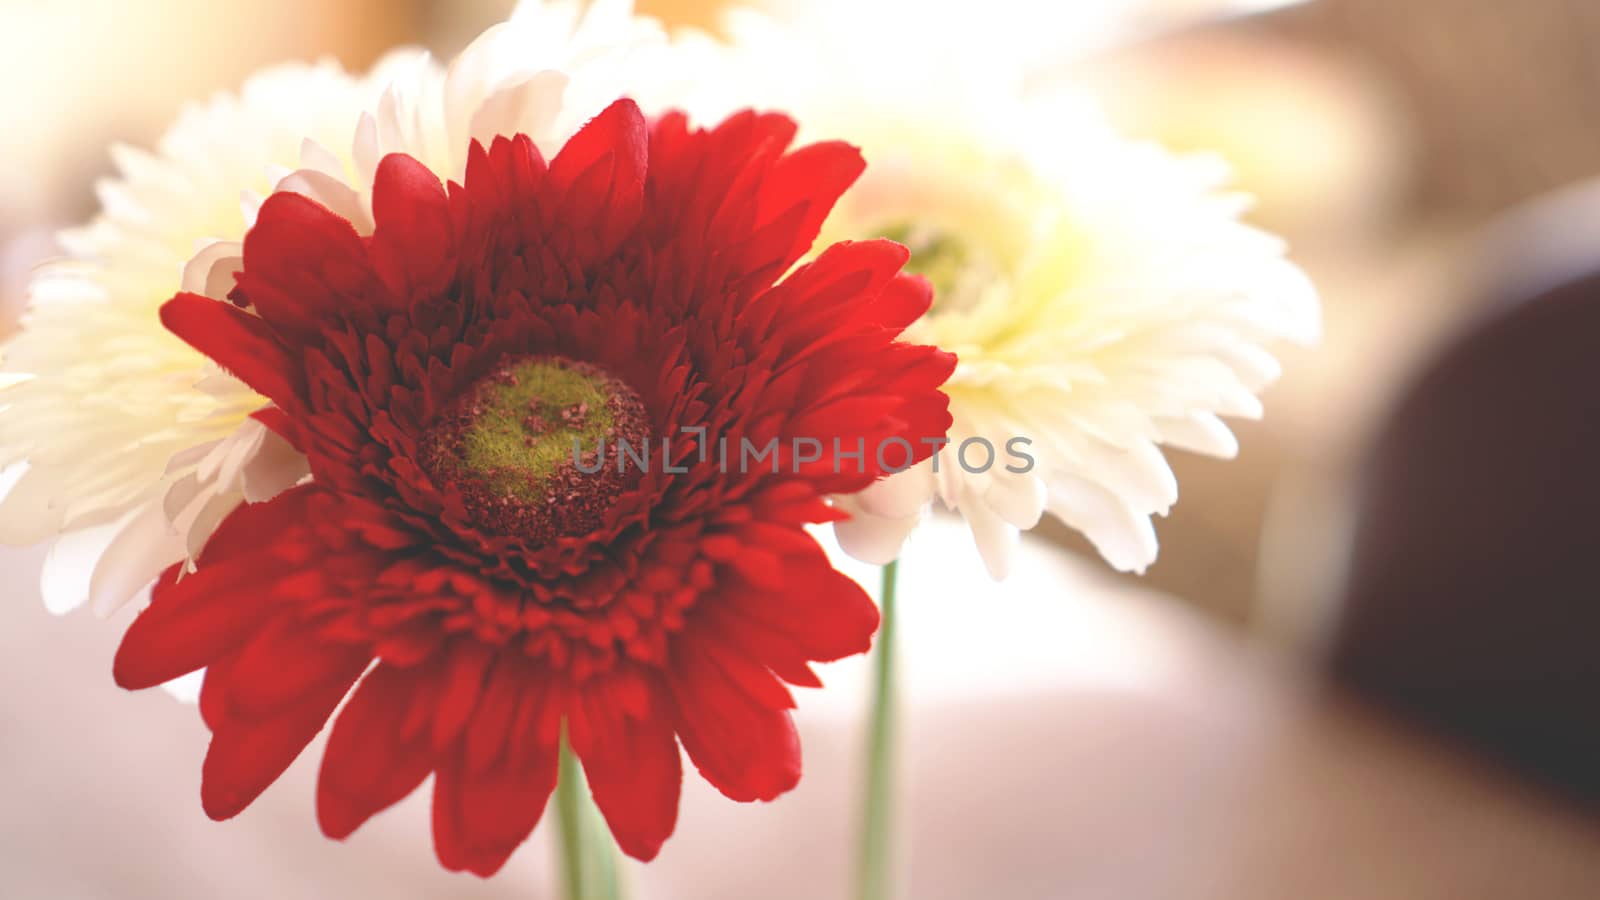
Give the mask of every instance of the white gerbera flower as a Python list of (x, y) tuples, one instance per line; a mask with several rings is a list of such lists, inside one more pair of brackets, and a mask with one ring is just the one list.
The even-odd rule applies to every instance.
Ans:
[[(1279, 374), (1267, 346), (1280, 338), (1314, 341), (1319, 328), (1319, 302), (1304, 273), (1285, 259), (1282, 242), (1239, 221), (1247, 199), (1226, 192), (1227, 169), (1216, 158), (1183, 158), (1115, 136), (1086, 106), (1023, 103), (1022, 72), (1005, 60), (971, 59), (959, 36), (900, 22), (897, 30), (817, 28), (808, 33), (757, 15), (735, 14), (727, 23), (734, 47), (723, 55), (722, 94), (698, 105), (708, 115), (751, 100), (790, 109), (812, 136), (844, 137), (863, 146), (868, 171), (835, 210), (823, 240), (886, 234), (912, 247), (911, 269), (930, 277), (936, 288), (934, 307), (906, 336), (955, 352), (961, 361), (947, 388), (955, 421), (947, 448), (930, 461), (838, 502), (853, 515), (836, 529), (846, 551), (870, 563), (891, 560), (934, 498), (965, 516), (991, 574), (1004, 576), (1019, 535), (1048, 512), (1083, 532), (1116, 569), (1143, 570), (1157, 555), (1151, 515), (1166, 513), (1177, 497), (1177, 484), (1161, 450), (1166, 445), (1226, 458), (1238, 449), (1221, 416), (1260, 416), (1257, 393)], [(895, 34), (894, 41), (851, 42), (857, 34)]]
[[(596, 0), (585, 9), (577, 0), (547, 2), (524, 0), (508, 20), (485, 31), (445, 69), (424, 58), (409, 66), (393, 65), (396, 74), (372, 109), (363, 111), (337, 153), (313, 139), (303, 144), (296, 169), (283, 175), (276, 187), (311, 197), (352, 222), (363, 233), (372, 231), (370, 189), (380, 160), (389, 153), (406, 152), (440, 175), (457, 180), (463, 176), (472, 140), (488, 143), (496, 135), (528, 134), (543, 153), (554, 154), (580, 126), (624, 94), (653, 109), (652, 99), (674, 83), (663, 75), (668, 44), (658, 21), (633, 15), (632, 0)], [(241, 244), (235, 242), (201, 260), (211, 277), (236, 271)]]
[(419, 51), (396, 52), (365, 78), (352, 78), (331, 63), (275, 67), (250, 78), (237, 96), (222, 96), (187, 111), (150, 154), (121, 147), (113, 152), (121, 176), (99, 186), (103, 210), (92, 224), (62, 237), (73, 258), (43, 266), (29, 287), (31, 308), (21, 333), (4, 346), (0, 374), (0, 541), (23, 544), (56, 538), (42, 577), (46, 603), (59, 613), (92, 599), (95, 610), (107, 614), (135, 596), (166, 567), (196, 554), (219, 521), (241, 501), (265, 500), (307, 473), (303, 456), (249, 416), (266, 401), (164, 331), (157, 309), (181, 288), (225, 302), (239, 264), (241, 241), (266, 193), (288, 189), (311, 195), (370, 231), (369, 188), (379, 159), (388, 152), (408, 152), (438, 172), (461, 172), (470, 139), (526, 132), (550, 151), (633, 82), (666, 41), (658, 24), (633, 16), (629, 0), (602, 0), (580, 14), (579, 2), (535, 2), (475, 41), (446, 71)]
[[(45, 264), (29, 285), (24, 327), (5, 347), (0, 382), (11, 382), (0, 395), (0, 463), (12, 484), (0, 504), (0, 540), (21, 545), (60, 536), (46, 560), (43, 595), (52, 610), (63, 613), (93, 595), (96, 608), (106, 613), (136, 594), (166, 566), (183, 558), (242, 496), (265, 496), (297, 481), (304, 469), (284, 443), (245, 417), (263, 401), (161, 328), (156, 311), (178, 288), (185, 261), (208, 242), (244, 232), (241, 193), (270, 190), (269, 164), (293, 157), (305, 136), (341, 134), (378, 92), (328, 62), (270, 68), (249, 79), (240, 92), (187, 109), (150, 154), (127, 147), (112, 148), (120, 176), (97, 186), (103, 210), (91, 224), (60, 236), (72, 258)], [(221, 297), (232, 285), (212, 288)]]

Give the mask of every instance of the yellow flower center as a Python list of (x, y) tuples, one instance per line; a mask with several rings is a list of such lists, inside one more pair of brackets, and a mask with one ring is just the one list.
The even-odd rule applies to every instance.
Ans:
[(608, 507), (639, 473), (600, 459), (601, 453), (614, 456), (620, 441), (644, 453), (651, 434), (642, 401), (631, 388), (599, 367), (561, 357), (537, 356), (507, 360), (471, 385), (435, 418), (419, 445), (419, 463), (437, 483), (458, 489), (478, 525), (493, 531), (544, 541), (558, 536), (583, 534), (599, 526)]
[(984, 248), (971, 241), (962, 233), (930, 221), (907, 221), (891, 223), (869, 231), (903, 244), (912, 252), (905, 272), (926, 277), (934, 288), (933, 312), (939, 312), (969, 308), (976, 303), (985, 287), (1001, 277), (1000, 269)]

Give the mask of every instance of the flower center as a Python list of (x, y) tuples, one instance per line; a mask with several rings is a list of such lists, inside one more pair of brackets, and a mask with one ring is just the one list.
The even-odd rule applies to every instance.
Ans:
[(651, 433), (642, 400), (629, 386), (597, 366), (561, 357), (537, 356), (508, 359), (471, 385), (436, 417), (420, 442), (418, 462), (442, 486), (456, 487), (477, 523), (485, 529), (542, 543), (563, 536), (580, 536), (599, 528), (614, 500), (638, 478), (638, 471), (599, 460), (602, 440), (609, 456), (622, 440), (643, 452)]
[(926, 277), (934, 287), (934, 310), (966, 309), (976, 304), (984, 288), (998, 276), (999, 269), (985, 251), (955, 231), (930, 222), (899, 221), (874, 230), (878, 233), (905, 246), (912, 252), (904, 271)]

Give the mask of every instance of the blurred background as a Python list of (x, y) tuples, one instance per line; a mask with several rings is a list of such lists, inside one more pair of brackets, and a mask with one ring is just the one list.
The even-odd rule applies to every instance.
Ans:
[[(1600, 290), (1582, 276), (1600, 269), (1600, 5), (1588, 0), (1314, 0), (1308, 3), (1118, 0), (1030, 25), (1040, 4), (1003, 0), (921, 12), (993, 18), (1031, 62), (1029, 91), (1092, 90), (1124, 132), (1229, 158), (1262, 226), (1284, 235), (1324, 296), (1323, 346), (1287, 354), (1263, 421), (1236, 424), (1243, 451), (1231, 462), (1172, 454), (1183, 498), (1159, 528), (1161, 558), (1144, 578), (1115, 577), (1065, 527), (1042, 528), (1012, 581), (994, 588), (974, 572), (917, 580), (960, 535), (942, 525), (913, 548), (906, 585), (908, 728), (903, 857), (908, 897), (1600, 897), (1598, 639), (1591, 520), (1568, 508), (1595, 495), (1584, 472), (1560, 467), (1600, 450), (1587, 400), (1600, 375), (1584, 345), (1558, 354), (1562, 336), (1587, 335)], [(426, 799), (414, 797), (341, 848), (316, 836), (309, 801), (316, 753), (234, 824), (210, 826), (193, 801), (206, 734), (193, 712), (161, 696), (124, 696), (106, 677), (117, 629), (83, 615), (53, 620), (36, 603), (37, 551), (5, 550), (0, 645), (0, 896), (25, 898), (215, 896), (542, 896), (548, 873), (542, 835), (489, 884), (439, 874), (426, 844)], [(0, 334), (17, 322), (30, 267), (55, 252), (51, 232), (92, 216), (110, 141), (150, 145), (185, 101), (229, 88), (265, 62), (330, 55), (358, 70), (400, 42), (450, 55), (512, 7), (508, 0), (237, 0), (226, 5), (189, 0), (0, 2)], [(842, 897), (848, 871), (863, 669), (854, 662), (832, 667), (829, 691), (801, 699), (809, 776), (793, 797), (753, 811), (690, 785), (678, 836), (654, 866), (629, 872), (641, 897)], [(641, 12), (714, 31), (718, 0), (639, 0)], [(1514, 556), (1512, 534), (1556, 556)], [(1514, 434), (1494, 416), (1527, 406)], [(1537, 590), (1517, 573), (1544, 572)]]

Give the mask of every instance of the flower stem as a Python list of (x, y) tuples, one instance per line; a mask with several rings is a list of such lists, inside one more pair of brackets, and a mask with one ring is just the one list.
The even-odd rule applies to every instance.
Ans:
[(621, 894), (616, 870), (614, 845), (608, 827), (594, 805), (586, 786), (581, 766), (569, 743), (563, 726), (559, 754), (558, 778), (555, 795), (560, 841), (560, 862), (564, 900), (619, 900)]
[(874, 650), (874, 676), (863, 811), (860, 825), (857, 892), (857, 900), (888, 900), (891, 896), (890, 874), (893, 852), (891, 811), (894, 783), (896, 696), (895, 671), (896, 588), (898, 560), (883, 567), (880, 602), (881, 618), (877, 644)]

